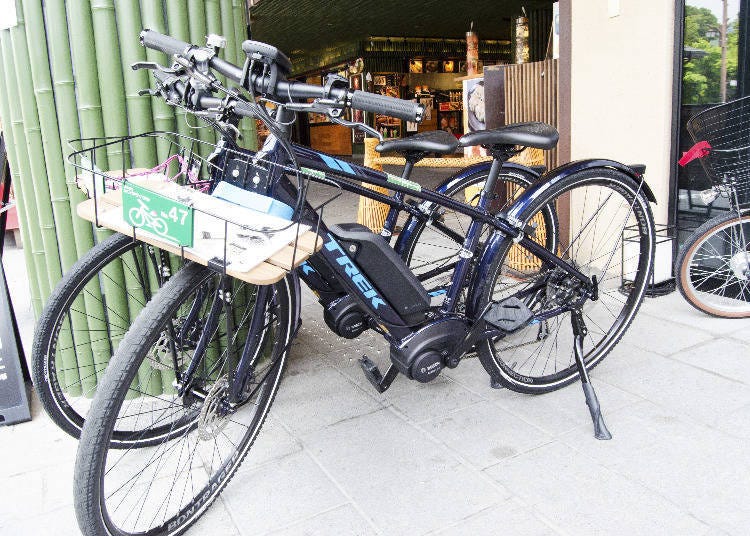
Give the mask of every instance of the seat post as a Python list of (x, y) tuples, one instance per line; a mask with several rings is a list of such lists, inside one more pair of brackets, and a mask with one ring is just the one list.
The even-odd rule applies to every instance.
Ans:
[(495, 185), (503, 165), (513, 152), (513, 146), (500, 145), (502, 146), (492, 146), (490, 152), (494, 158), (486, 181), (480, 195), (479, 204), (480, 208), (487, 208), (490, 201), (491, 201), (495, 191)]

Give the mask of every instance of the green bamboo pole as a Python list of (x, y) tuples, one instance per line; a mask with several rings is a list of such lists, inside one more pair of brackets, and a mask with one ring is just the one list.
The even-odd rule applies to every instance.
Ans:
[[(150, 283), (147, 281), (141, 281), (140, 277), (147, 276), (143, 271), (142, 257), (140, 257), (140, 247), (133, 251), (134, 254), (123, 256), (123, 267), (127, 291), (130, 318), (134, 319), (146, 304), (147, 296), (144, 288)], [(162, 390), (160, 373), (152, 368), (148, 360), (144, 360), (139, 367), (138, 378), (139, 390), (151, 394), (160, 394)], [(141, 269), (139, 273), (139, 266)]]
[[(166, 0), (166, 7), (169, 35), (186, 42), (190, 42), (189, 18), (186, 6), (185, 0)], [(187, 118), (187, 113), (179, 108), (176, 112), (176, 121), (177, 131), (184, 136), (192, 136), (194, 133), (192, 129), (188, 127)]]
[[(50, 70), (50, 61), (47, 51), (47, 40), (44, 28), (44, 17), (40, 0), (23, 0), (24, 17), (27, 22), (26, 27), (27, 42), (30, 54), (30, 64), (42, 137), (45, 141), (43, 146), (50, 194), (62, 269), (66, 272), (78, 257), (75, 242), (69, 239), (75, 238), (68, 187), (66, 182), (56, 109)], [(78, 362), (73, 342), (80, 342), (83, 346), (82, 350), (90, 353), (88, 346), (87, 322), (83, 310), (73, 307), (70, 314), (70, 325), (66, 322), (58, 335), (59, 358), (65, 381), (62, 385), (72, 386), (69, 390), (71, 394), (80, 394)], [(73, 338), (69, 330), (71, 325), (75, 333), (83, 333), (82, 337)], [(84, 301), (79, 299), (79, 305)]]
[[(10, 32), (5, 30), (0, 33), (0, 49), (3, 64), (0, 68), (1, 85), (0, 92), (0, 109), (12, 175), (14, 184), (21, 184), (20, 173), (27, 161), (19, 157), (19, 143), (25, 144), (25, 135), (17, 136), (17, 131), (22, 133), (23, 125), (19, 110), (10, 103), (11, 95), (15, 95), (15, 72), (11, 76), (12, 66), (10, 36)], [(21, 237), (24, 245), (23, 249), (28, 276), (33, 309), (36, 317), (40, 314), (42, 306), (39, 288), (37, 269), (32, 251), (32, 243), (36, 238), (32, 239), (31, 227), (27, 215), (26, 199), (16, 191), (17, 212), (19, 217)], [(11, 110), (15, 108), (18, 115), (14, 118)]]
[[(164, 18), (164, 12), (162, 2), (153, 0), (141, 0), (141, 14), (143, 27), (167, 34), (167, 30)], [(151, 98), (154, 127), (157, 131), (172, 132), (176, 129), (174, 108), (166, 104), (162, 98)], [(156, 141), (158, 162), (164, 162), (172, 153), (172, 145), (167, 141), (158, 137)], [(172, 60), (164, 54), (150, 49), (146, 49), (147, 60), (163, 65), (169, 66)], [(153, 88), (154, 81), (150, 76), (149, 82)]]
[[(206, 42), (207, 30), (206, 3), (205, 0), (187, 0), (187, 5), (189, 18), (188, 22), (190, 34), (190, 43), (200, 46), (205, 46)], [(193, 136), (205, 142), (214, 143), (215, 139), (213, 131), (201, 120), (194, 117), (191, 118), (191, 123), (199, 128), (193, 130)], [(201, 151), (202, 156), (206, 156), (203, 151)]]
[[(62, 326), (58, 346), (58, 354), (65, 354), (68, 347), (74, 354), (73, 358), (67, 357), (62, 361), (75, 363), (75, 370), (68, 370), (58, 366), (58, 370), (64, 369), (67, 375), (65, 383), (60, 384), (68, 386), (67, 392), (74, 397), (82, 394), (81, 384), (74, 376), (83, 376), (87, 390), (92, 391), (95, 386), (96, 371), (84, 367), (83, 374), (79, 375), (78, 363), (84, 364), (90, 362), (95, 369), (97, 365), (89, 333), (106, 334), (100, 287), (91, 285), (86, 289), (85, 297), (78, 295), (71, 309), (70, 322)], [(47, 27), (47, 43), (49, 51), (49, 60), (58, 114), (63, 120), (58, 121), (59, 137), (56, 141), (53, 134), (46, 138), (49, 143), (62, 142), (63, 151), (72, 151), (67, 142), (80, 137), (80, 127), (78, 116), (70, 46), (67, 24), (54, 24)], [(82, 256), (93, 246), (93, 234), (91, 224), (73, 214), (72, 220), (75, 246), (78, 258)], [(73, 209), (86, 198), (75, 184), (76, 169), (66, 160), (64, 164), (69, 203)], [(46, 20), (59, 21), (66, 20), (65, 2), (61, 0), (45, 0)], [(97, 355), (109, 361), (109, 344), (99, 335), (95, 335), (94, 345), (99, 348)], [(64, 335), (67, 342), (61, 340)]]
[[(62, 144), (63, 152), (70, 152), (69, 141), (80, 137), (80, 129), (78, 117), (68, 29), (66, 24), (52, 24), (47, 27), (47, 42), (50, 56), (49, 60), (58, 115), (62, 120), (58, 121), (59, 133), (59, 140)], [(77, 255), (79, 258), (93, 246), (93, 235), (91, 225), (74, 214), (72, 219)], [(71, 208), (75, 207), (86, 198), (75, 184), (76, 170), (66, 159), (64, 163), (68, 195)], [(45, 0), (46, 20), (61, 21), (66, 20), (65, 0)]]
[(221, 35), (225, 37), (227, 43), (223, 53), (224, 59), (235, 64), (239, 64), (239, 45), (237, 42), (233, 17), (234, 15), (233, 11), (232, 0), (220, 0)]
[[(29, 66), (29, 53), (25, 33), (25, 24), (21, 5), (17, 2), (18, 24), (10, 30), (17, 80), (18, 96), (26, 134), (26, 144), (27, 156), (30, 162), (31, 173), (25, 176), (21, 175), (21, 189), (27, 196), (34, 195), (36, 215), (36, 223), (40, 226), (43, 248), (38, 266), (39, 282), (42, 283), (42, 274), (47, 274), (47, 285), (42, 285), (41, 292), (42, 301), (46, 302), (51, 290), (62, 277), (56, 234), (44, 157), (42, 135), (33, 94), (34, 89)], [(30, 211), (26, 215), (34, 213)]]
[[(222, 24), (219, 0), (205, 0), (205, 5), (206, 29), (207, 35), (210, 34), (222, 35)], [(226, 84), (226, 77), (217, 74), (217, 76), (220, 82), (224, 85)], [(202, 45), (206, 45), (205, 38), (203, 42), (198, 42), (197, 44)], [(220, 51), (219, 56), (224, 57), (224, 52)]]
[[(82, 138), (103, 138), (105, 134), (99, 83), (97, 72), (97, 60), (94, 39), (93, 23), (90, 4), (88, 0), (77, 0), (73, 2), (66, 2), (68, 28), (69, 34), (76, 37), (69, 40), (69, 44), (73, 63), (75, 67), (75, 81), (81, 134)], [(102, 169), (110, 169), (106, 151), (102, 150), (94, 153), (97, 165)]]
[[(77, 111), (81, 138), (101, 138), (105, 135), (99, 84), (96, 67), (96, 57), (91, 9), (88, 0), (78, 0), (74, 2), (64, 2), (48, 0), (45, 5), (59, 17), (63, 8), (67, 8), (67, 28), (64, 36), (56, 35), (55, 45), (60, 47), (69, 46), (72, 61), (71, 76), (75, 65), (75, 80)], [(98, 367), (106, 364), (112, 355), (108, 332), (107, 320), (111, 315), (109, 311), (105, 310), (102, 289), (106, 292), (110, 290), (107, 297), (107, 305), (114, 310), (127, 310), (123, 295), (118, 304), (116, 288), (117, 283), (124, 285), (121, 269), (111, 265), (98, 278), (94, 278), (84, 289), (83, 297), (89, 330), (95, 335), (93, 340), (87, 341), (85, 332), (77, 333), (76, 348), (80, 364), (85, 363), (86, 356), (90, 357), (90, 362)], [(110, 169), (106, 150), (97, 150), (92, 155), (100, 169)], [(96, 233), (100, 242), (111, 233), (100, 228)], [(91, 378), (93, 385), (85, 384), (84, 388), (88, 395), (96, 384), (96, 374)], [(71, 139), (77, 137), (72, 128), (67, 134)], [(77, 37), (68, 40), (68, 33)], [(70, 114), (70, 118), (74, 118), (77, 114)], [(87, 143), (89, 148), (94, 143)]]
[[(126, 136), (128, 132), (127, 109), (122, 89), (124, 85), (123, 74), (120, 67), (122, 63), (117, 34), (114, 0), (91, 0), (90, 3), (96, 54), (96, 63), (95, 68), (99, 76), (99, 85), (103, 103), (104, 131), (108, 137)], [(111, 144), (107, 149), (109, 164), (109, 169), (126, 169), (130, 167), (129, 149), (127, 144)]]
[[(245, 58), (244, 53), (240, 50), (243, 41), (247, 39), (246, 16), (247, 15), (246, 4), (244, 0), (232, 0), (235, 29), (235, 34), (240, 62), (244, 64)], [(255, 119), (251, 118), (244, 118), (240, 124), (240, 131), (242, 135), (242, 141), (241, 145), (246, 148), (252, 150), (258, 149), (257, 144), (257, 132)]]
[[(151, 97), (138, 95), (140, 90), (150, 87), (150, 78), (148, 72), (144, 70), (133, 71), (131, 65), (136, 62), (142, 62), (146, 60), (145, 48), (140, 45), (138, 36), (142, 28), (139, 0), (115, 0), (116, 20), (120, 44), (126, 106), (131, 134), (138, 134), (154, 131), (151, 103)], [(153, 167), (158, 164), (154, 137), (142, 137), (132, 140), (132, 158), (134, 167)]]
[[(42, 8), (40, 0), (22, 0), (26, 24), (26, 34), (30, 57), (31, 74), (41, 130), (41, 137), (46, 141), (43, 145), (49, 190), (51, 197), (54, 221), (57, 234), (57, 241), (63, 271), (67, 271), (77, 258), (76, 246), (69, 239), (74, 236), (70, 203), (65, 177), (57, 116), (57, 110), (53, 92)], [(44, 188), (44, 183), (38, 185)]]

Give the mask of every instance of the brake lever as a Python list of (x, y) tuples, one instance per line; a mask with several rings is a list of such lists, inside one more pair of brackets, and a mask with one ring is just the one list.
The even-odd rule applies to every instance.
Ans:
[(165, 67), (155, 62), (147, 62), (136, 62), (131, 65), (131, 69), (135, 71), (142, 69), (145, 69), (159, 71), (169, 74), (177, 74), (178, 70), (174, 68)]
[(374, 128), (367, 125), (363, 123), (357, 122), (348, 121), (338, 117), (331, 117), (331, 121), (335, 123), (339, 124), (348, 128), (360, 130), (370, 134), (381, 142), (383, 142), (384, 138), (382, 134)]

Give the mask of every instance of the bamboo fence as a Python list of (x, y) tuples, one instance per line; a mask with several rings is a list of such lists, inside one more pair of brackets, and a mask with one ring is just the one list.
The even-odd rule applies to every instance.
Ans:
[[(226, 36), (228, 45), (219, 55), (239, 65), (245, 59), (240, 47), (248, 32), (244, 0), (16, 0), (18, 25), (0, 32), (0, 116), (8, 146), (34, 314), (38, 316), (55, 285), (78, 258), (109, 234), (75, 216), (75, 207), (84, 197), (75, 185), (75, 170), (63, 157), (72, 150), (67, 142), (80, 138), (120, 137), (154, 130), (175, 131), (207, 141), (216, 140), (211, 128), (192, 129), (203, 124), (154, 98), (138, 95), (139, 90), (149, 87), (154, 81), (146, 71), (133, 71), (129, 66), (136, 61), (168, 62), (166, 55), (140, 47), (138, 36), (142, 28), (150, 28), (201, 45), (208, 31)], [(119, 323), (129, 323), (144, 304), (124, 291), (138, 286), (130, 261), (110, 264), (101, 280), (94, 279), (74, 304), (69, 320), (77, 340), (63, 340), (72, 332), (61, 329), (57, 367), (64, 372), (66, 385), (81, 379), (84, 392), (97, 385), (93, 367), (107, 361), (120, 336), (86, 338), (85, 329), (93, 333), (108, 333), (106, 310), (117, 310)], [(134, 167), (153, 167), (168, 157), (169, 145), (146, 136), (130, 144), (113, 144), (95, 154), (96, 165), (102, 169), (124, 169)], [(254, 122), (245, 119), (241, 126), (245, 147), (255, 148)], [(162, 386), (154, 384), (152, 390), (159, 390)]]

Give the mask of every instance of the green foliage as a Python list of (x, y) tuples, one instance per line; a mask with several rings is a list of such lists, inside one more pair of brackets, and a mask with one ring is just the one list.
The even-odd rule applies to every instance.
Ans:
[[(700, 104), (721, 102), (720, 82), (721, 58), (721, 50), (718, 37), (713, 39), (708, 35), (712, 32), (718, 33), (720, 29), (720, 23), (714, 14), (707, 8), (699, 8), (687, 5), (685, 11), (685, 34), (684, 43), (686, 47), (692, 47), (706, 52), (704, 56), (693, 55), (692, 59), (684, 64), (683, 75), (683, 104)], [(736, 19), (729, 23), (727, 33), (727, 82), (737, 79), (738, 47), (738, 26)], [(731, 100), (736, 92), (736, 88), (727, 87), (727, 98)]]

